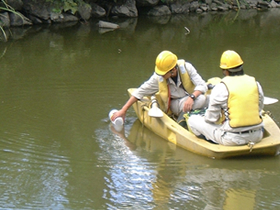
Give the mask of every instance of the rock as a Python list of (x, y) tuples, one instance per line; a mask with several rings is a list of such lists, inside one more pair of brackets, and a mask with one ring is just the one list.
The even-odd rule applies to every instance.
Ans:
[(91, 16), (92, 9), (91, 5), (85, 3), (81, 3), (78, 8), (78, 10), (77, 10), (79, 14), (83, 20), (89, 20)]
[(14, 10), (19, 11), (22, 9), (23, 3), (21, 0), (6, 0), (7, 4), (13, 8)]
[(149, 16), (160, 16), (171, 15), (171, 10), (170, 12), (169, 8), (165, 5), (161, 6), (157, 6), (152, 8), (147, 14)]
[(181, 14), (188, 13), (189, 11), (190, 4), (188, 3), (184, 3), (184, 4), (176, 2), (176, 3), (170, 5), (170, 9), (172, 14)]
[(7, 12), (3, 12), (5, 13), (0, 13), (0, 26), (4, 28), (6, 28), (10, 27), (10, 22), (9, 13)]
[(137, 5), (142, 6), (155, 6), (161, 1), (159, 0), (135, 0), (137, 1)]
[(31, 15), (46, 21), (50, 18), (50, 14), (51, 10), (48, 4), (42, 3), (36, 3), (32, 1), (27, 0), (23, 0), (23, 10), (27, 13)]
[(275, 8), (280, 7), (280, 5), (278, 4), (273, 0), (270, 2), (271, 8)]
[(192, 3), (191, 1), (190, 8), (190, 12), (196, 12), (199, 7), (199, 3), (197, 1), (193, 1)]
[(213, 11), (217, 11), (218, 10), (217, 5), (216, 3), (211, 3), (210, 5), (210, 9)]
[(10, 25), (13, 26), (19, 26), (28, 25), (32, 25), (32, 21), (20, 13), (18, 11), (17, 14), (13, 13), (11, 13), (9, 14), (10, 20)]
[[(157, 22), (164, 22), (169, 21), (169, 18), (164, 17), (172, 14), (197, 13), (212, 11), (223, 11), (254, 8), (255, 9), (265, 9), (278, 8), (280, 7), (279, 0), (266, 1), (262, 0), (246, 0), (242, 1), (238, 0), (227, 1), (217, 0), (204, 0), (200, 1), (196, 0), (82, 0), (76, 1), (69, 9), (73, 14), (64, 11), (66, 3), (71, 0), (64, 1), (48, 0), (5, 0), (5, 2), (17, 11), (25, 15), (24, 20), (12, 12), (8, 12), (2, 9), (0, 12), (0, 26), (5, 27), (24, 25), (48, 23), (61, 23), (78, 21), (78, 17), (87, 20), (93, 17), (98, 18), (111, 15), (116, 17), (120, 16), (127, 17), (137, 17), (140, 10), (141, 10), (142, 14), (147, 14), (151, 18)], [(6, 8), (6, 5), (0, 0), (0, 7)], [(157, 20), (160, 18), (164, 18), (164, 20)]]
[(268, 2), (258, 1), (257, 6), (258, 8), (263, 9), (268, 9), (270, 6)]
[(78, 20), (79, 19), (75, 16), (67, 13), (62, 13), (64, 14), (58, 14), (60, 15), (54, 18), (53, 16), (51, 20), (53, 21), (51, 22), (57, 23), (72, 22), (77, 22)]
[(126, 3), (120, 6), (114, 6), (111, 11), (111, 14), (119, 16), (130, 17), (137, 17), (138, 15), (138, 11), (136, 7), (136, 3), (135, 0), (126, 0)]
[(57, 11), (57, 7), (56, 9), (52, 4), (44, 2), (44, 0), (37, 0), (37, 2), (35, 2), (27, 0), (23, 0), (23, 8), (25, 12), (26, 13), (30, 15), (28, 17), (33, 21), (35, 20), (38, 24), (41, 20), (44, 23), (52, 23), (50, 22), (58, 23), (69, 22), (78, 21), (78, 19), (76, 16), (66, 13), (62, 13), (61, 11)]
[(33, 24), (41, 24), (44, 22), (39, 18), (30, 14), (27, 14), (29, 19), (31, 20)]
[(204, 11), (202, 9), (198, 8), (196, 9), (196, 13), (202, 13)]
[(218, 8), (218, 11), (227, 11), (229, 9), (227, 7), (221, 6), (216, 7)]
[(205, 4), (204, 4), (200, 6), (200, 8), (203, 12), (207, 12), (209, 9), (207, 5)]
[(100, 21), (99, 20), (98, 25), (100, 28), (115, 29), (119, 28), (119, 25), (112, 23), (104, 21)]
[(91, 15), (94, 17), (104, 17), (106, 14), (106, 10), (102, 7), (94, 3), (90, 3), (90, 4), (92, 8)]
[(213, 3), (215, 3), (220, 6), (224, 4), (220, 1), (218, 0), (213, 0)]

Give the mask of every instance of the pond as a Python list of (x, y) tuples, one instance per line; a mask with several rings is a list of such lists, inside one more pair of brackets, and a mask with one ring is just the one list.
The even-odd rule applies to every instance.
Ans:
[[(109, 19), (122, 27), (118, 30), (108, 31), (99, 29), (96, 25), (97, 21), (74, 24), (33, 26), (29, 28), (14, 29), (14, 38), (0, 44), (0, 115), (2, 119), (0, 123), (0, 170), (1, 188), (0, 209), (7, 209), (242, 209), (274, 209), (279, 206), (280, 156), (272, 157), (241, 158), (225, 160), (214, 160), (191, 153), (163, 140), (141, 125), (132, 108), (128, 110), (124, 132), (119, 136), (109, 124), (108, 112), (114, 108), (119, 109), (128, 100), (127, 89), (131, 87), (137, 87), (150, 77), (154, 70), (155, 58), (163, 50), (169, 50), (193, 64), (205, 80), (211, 77), (222, 76), (219, 66), (220, 57), (223, 51), (230, 49), (237, 51), (242, 57), (246, 73), (255, 77), (262, 85), (265, 95), (279, 99), (280, 63), (279, 45), (280, 29), (280, 13), (278, 8), (267, 11), (250, 10), (234, 12), (179, 15), (157, 18)], [(265, 107), (279, 125), (280, 116), (279, 112), (280, 102)]]

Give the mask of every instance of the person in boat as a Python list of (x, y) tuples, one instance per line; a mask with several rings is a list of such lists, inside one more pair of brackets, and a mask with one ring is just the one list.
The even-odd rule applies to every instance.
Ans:
[(204, 116), (194, 115), (190, 116), (187, 122), (191, 130), (196, 136), (205, 138), (219, 144), (226, 145), (244, 145), (250, 142), (255, 143), (261, 141), (263, 134), (263, 124), (261, 114), (263, 108), (264, 96), (261, 85), (256, 81), (254, 77), (244, 74), (243, 65), (243, 61), (237, 52), (230, 50), (226, 50), (222, 55), (220, 61), (220, 67), (225, 77), (213, 88), (210, 96), (208, 109), (206, 111)]
[(182, 112), (187, 112), (193, 109), (198, 109), (207, 107), (208, 103), (204, 93), (208, 90), (205, 82), (191, 63), (187, 62), (182, 59), (178, 60), (177, 56), (172, 52), (165, 50), (158, 55), (155, 62), (155, 71), (151, 77), (132, 93), (132, 95), (122, 108), (112, 116), (112, 120), (118, 117), (122, 117), (124, 120), (127, 111), (136, 101), (141, 99), (145, 96), (149, 96), (156, 95), (159, 104), (162, 111), (169, 114), (173, 114), (177, 116)]

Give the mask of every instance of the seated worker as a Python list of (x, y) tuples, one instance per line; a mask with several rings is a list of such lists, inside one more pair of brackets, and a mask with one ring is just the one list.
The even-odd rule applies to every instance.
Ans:
[(125, 121), (125, 116), (127, 111), (136, 101), (141, 99), (145, 96), (151, 96), (157, 93), (162, 102), (159, 107), (166, 113), (170, 114), (170, 110), (174, 114), (178, 116), (182, 111), (187, 112), (193, 109), (203, 108), (207, 107), (207, 100), (204, 94), (207, 90), (207, 86), (205, 82), (202, 78), (197, 72), (193, 65), (183, 60), (178, 60), (176, 55), (169, 51), (163, 51), (156, 57), (155, 68), (155, 72), (151, 77), (132, 93), (132, 95), (122, 108), (112, 116), (112, 120), (118, 117), (122, 117)]
[(223, 53), (220, 60), (220, 67), (225, 77), (212, 90), (209, 101), (209, 106), (205, 113), (205, 116), (193, 115), (189, 117), (188, 124), (194, 134), (197, 136), (203, 135), (206, 139), (222, 145), (243, 145), (251, 142), (255, 143), (261, 141), (263, 134), (263, 124), (261, 114), (263, 107), (264, 96), (263, 93), (262, 88), (255, 78), (244, 74), (243, 67), (243, 62), (239, 54), (234, 51), (228, 50)]

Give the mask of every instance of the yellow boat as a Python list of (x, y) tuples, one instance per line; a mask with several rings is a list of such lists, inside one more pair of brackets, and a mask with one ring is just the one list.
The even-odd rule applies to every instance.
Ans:
[[(141, 123), (153, 132), (164, 139), (182, 148), (194, 153), (205, 156), (215, 159), (219, 159), (242, 156), (274, 156), (279, 154), (280, 144), (280, 130), (276, 123), (272, 119), (269, 115), (269, 112), (263, 111), (262, 115), (264, 124), (264, 136), (261, 142), (254, 144), (245, 145), (241, 146), (227, 146), (216, 144), (214, 144), (203, 139), (197, 138), (196, 136), (180, 125), (173, 119), (163, 112), (163, 117), (151, 117), (148, 113), (150, 109), (151, 100), (149, 97), (145, 97), (141, 100), (139, 100), (132, 105), (137, 116)], [(135, 88), (131, 88), (127, 90), (130, 97)]]

